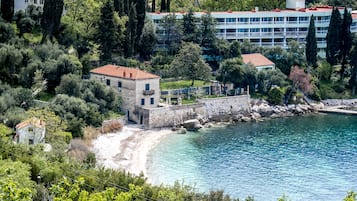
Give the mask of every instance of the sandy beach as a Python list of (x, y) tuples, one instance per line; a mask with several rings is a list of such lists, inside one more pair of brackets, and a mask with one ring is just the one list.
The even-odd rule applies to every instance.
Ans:
[[(116, 133), (112, 133), (106, 134), (100, 136), (96, 139), (92, 141), (92, 150), (96, 155), (97, 165), (102, 166), (113, 169), (122, 169), (130, 172), (133, 174), (138, 175), (142, 172), (147, 178), (148, 176), (146, 170), (148, 170), (146, 166), (149, 152), (159, 143), (161, 139), (168, 135), (172, 134), (172, 131), (168, 129), (152, 130), (146, 130), (139, 127), (135, 125), (125, 125), (122, 131)], [(150, 178), (147, 179), (150, 181)]]

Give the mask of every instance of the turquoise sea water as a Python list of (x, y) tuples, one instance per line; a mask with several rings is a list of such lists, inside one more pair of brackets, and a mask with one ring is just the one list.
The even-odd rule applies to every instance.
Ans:
[(274, 119), (256, 123), (243, 123), (236, 125), (206, 129), (196, 133), (190, 133), (186, 135), (171, 135), (165, 138), (157, 147), (153, 149), (149, 157), (148, 168), (148, 173), (153, 183), (158, 184), (162, 183), (171, 185), (176, 181), (182, 181), (195, 187), (200, 191), (205, 191), (222, 189), (233, 197), (242, 199), (252, 194), (256, 200), (261, 201), (276, 200), (284, 194), (294, 201), (334, 201), (343, 200), (349, 190), (357, 191), (357, 116), (331, 115), (311, 115), (311, 116)]

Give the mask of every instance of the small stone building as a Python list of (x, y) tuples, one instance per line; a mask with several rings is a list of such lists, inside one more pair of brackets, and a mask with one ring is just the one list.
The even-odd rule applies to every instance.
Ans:
[(253, 65), (258, 71), (268, 69), (275, 69), (275, 63), (274, 63), (270, 60), (261, 54), (259, 53), (254, 53), (252, 54), (242, 54), (243, 63), (245, 64), (249, 64), (249, 63)]
[(32, 118), (24, 121), (16, 125), (16, 129), (15, 142), (23, 144), (30, 144), (28, 145), (43, 143), (44, 141), (46, 130), (45, 123), (44, 121), (34, 117)]
[(90, 79), (95, 79), (106, 84), (108, 86), (115, 88), (119, 93), (122, 98), (123, 102), (122, 107), (122, 111), (126, 113), (127, 119), (143, 125), (144, 118), (139, 112), (137, 108), (154, 108), (158, 106), (160, 99), (160, 77), (156, 75), (143, 71), (137, 68), (132, 68), (120, 66), (111, 65), (107, 65), (91, 70), (90, 75)]

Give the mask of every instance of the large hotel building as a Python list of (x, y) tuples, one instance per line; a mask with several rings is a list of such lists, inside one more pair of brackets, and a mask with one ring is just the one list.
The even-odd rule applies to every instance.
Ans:
[[(315, 15), (315, 22), (317, 42), (321, 57), (326, 47), (326, 36), (328, 29), (331, 15), (333, 7), (329, 6), (324, 6), (309, 8), (305, 8), (305, 0), (286, 0), (287, 10), (259, 11), (259, 7), (251, 11), (235, 12), (228, 11), (226, 12), (212, 12), (211, 15), (216, 21), (217, 37), (230, 41), (234, 40), (243, 41), (245, 38), (253, 44), (266, 47), (280, 46), (286, 48), (290, 40), (295, 40), (302, 44), (305, 43), (305, 39), (307, 34), (311, 16)], [(170, 13), (148, 13), (149, 18), (156, 24), (159, 41), (160, 46), (160, 38), (165, 37), (165, 31), (160, 27), (161, 19)], [(355, 33), (357, 32), (357, 11), (348, 10), (352, 13), (353, 22), (350, 30)], [(185, 13), (175, 13), (177, 19), (182, 19)], [(193, 14), (198, 18), (207, 13), (201, 12), (197, 12)], [(344, 14), (344, 8), (339, 8), (341, 14)]]

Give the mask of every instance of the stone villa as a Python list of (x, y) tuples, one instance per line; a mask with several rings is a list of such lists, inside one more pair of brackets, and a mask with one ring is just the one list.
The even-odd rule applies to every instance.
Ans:
[(160, 98), (160, 88), (159, 83), (160, 77), (156, 75), (143, 71), (137, 68), (132, 68), (120, 66), (110, 65), (106, 65), (92, 70), (90, 73), (91, 74), (90, 79), (95, 79), (106, 84), (108, 86), (115, 88), (119, 93), (123, 100), (122, 110), (126, 115), (128, 120), (131, 120), (137, 123), (143, 124), (143, 117), (138, 114), (136, 107), (149, 108), (154, 108), (158, 106)]
[(24, 121), (16, 125), (16, 129), (15, 142), (23, 144), (30, 144), (28, 145), (43, 143), (44, 141), (46, 130), (45, 123), (44, 121), (34, 117), (32, 118)]

